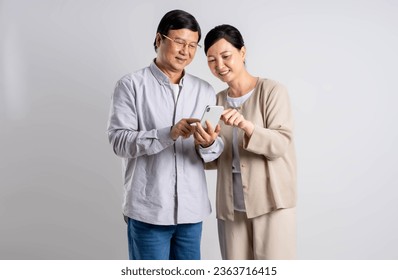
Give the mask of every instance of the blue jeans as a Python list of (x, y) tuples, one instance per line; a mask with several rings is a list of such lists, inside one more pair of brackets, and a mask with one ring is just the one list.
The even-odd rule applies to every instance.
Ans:
[(193, 224), (180, 224), (167, 226), (155, 225), (142, 222), (129, 218), (127, 222), (128, 226), (128, 234), (129, 256), (130, 260), (200, 260), (200, 245), (202, 229), (202, 222)]

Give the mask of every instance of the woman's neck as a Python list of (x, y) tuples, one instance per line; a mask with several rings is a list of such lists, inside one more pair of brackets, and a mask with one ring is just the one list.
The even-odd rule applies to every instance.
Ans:
[(228, 96), (233, 97), (240, 97), (248, 93), (255, 88), (256, 84), (257, 84), (258, 78), (250, 75), (251, 74), (247, 73), (241, 77), (240, 78), (235, 80), (228, 83), (229, 87), (228, 92)]

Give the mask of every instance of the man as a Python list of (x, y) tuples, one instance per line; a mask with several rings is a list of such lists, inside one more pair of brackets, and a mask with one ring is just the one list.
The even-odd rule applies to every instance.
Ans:
[[(149, 66), (134, 73), (126, 75), (117, 82), (112, 100), (111, 109), (108, 127), (108, 137), (115, 153), (123, 159), (124, 184), (125, 188), (123, 210), (128, 226), (129, 259), (200, 259), (200, 243), (203, 219), (211, 213), (202, 158), (196, 150), (193, 134), (196, 129), (190, 124), (198, 121), (206, 105), (215, 104), (215, 93), (213, 88), (206, 82), (185, 72), (185, 67), (191, 63), (199, 46), (201, 31), (198, 23), (194, 17), (185, 11), (173, 10), (164, 15), (159, 24), (154, 43), (157, 56)], [(214, 155), (221, 153), (222, 147), (218, 144), (209, 145), (214, 141), (210, 140), (206, 143), (200, 143), (206, 147), (201, 154)], [(218, 135), (219, 126), (213, 134), (213, 139)]]

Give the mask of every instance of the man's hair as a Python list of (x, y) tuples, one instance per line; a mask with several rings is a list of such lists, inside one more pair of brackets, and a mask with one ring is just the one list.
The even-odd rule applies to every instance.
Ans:
[[(169, 30), (188, 29), (195, 32), (198, 32), (199, 37), (198, 38), (198, 43), (201, 38), (201, 30), (199, 24), (195, 18), (195, 17), (188, 13), (182, 10), (172, 10), (165, 14), (161, 20), (156, 31), (162, 35), (168, 35)], [(156, 40), (155, 36), (154, 47), (157, 52)]]
[(217, 26), (208, 32), (205, 38), (204, 43), (204, 50), (206, 55), (209, 48), (220, 39), (224, 39), (234, 46), (236, 49), (241, 50), (241, 49), (244, 45), (244, 41), (242, 36), (238, 29), (232, 26), (227, 24), (225, 24)]

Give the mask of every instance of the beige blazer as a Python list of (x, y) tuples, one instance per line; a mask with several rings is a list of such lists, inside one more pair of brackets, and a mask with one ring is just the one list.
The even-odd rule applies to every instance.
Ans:
[[(291, 208), (296, 206), (296, 160), (293, 139), (293, 119), (288, 94), (286, 88), (274, 81), (266, 79), (260, 79), (257, 84), (251, 97), (238, 109), (244, 117), (254, 123), (255, 128), (251, 138), (247, 137), (241, 129), (238, 133), (239, 153), (245, 205), (248, 218), (256, 217), (280, 208)], [(220, 121), (221, 127), (220, 136), (224, 142), (224, 151), (216, 161), (205, 165), (208, 169), (217, 167), (216, 215), (218, 219), (227, 220), (234, 220), (234, 212), (232, 178), (232, 136), (233, 128)], [(217, 94), (217, 104), (228, 108), (227, 89)]]

